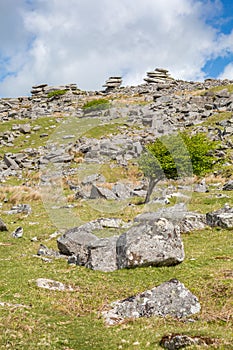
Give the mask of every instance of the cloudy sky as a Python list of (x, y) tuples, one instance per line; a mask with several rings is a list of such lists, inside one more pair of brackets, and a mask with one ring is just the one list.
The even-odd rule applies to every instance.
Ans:
[(10, 97), (30, 95), (31, 86), (42, 83), (46, 83), (50, 85), (60, 85), (68, 83), (77, 83), (79, 88), (89, 90), (100, 90), (108, 76), (117, 75), (123, 76), (124, 85), (133, 85), (142, 83), (147, 71), (159, 67), (168, 68), (174, 78), (189, 80), (202, 80), (207, 77), (216, 77), (233, 79), (233, 0), (227, 0), (65, 0), (0, 0), (0, 97)]

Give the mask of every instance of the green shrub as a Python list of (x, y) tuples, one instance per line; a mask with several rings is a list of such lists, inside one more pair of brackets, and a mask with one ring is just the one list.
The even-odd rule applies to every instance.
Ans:
[(173, 179), (192, 176), (194, 174), (199, 176), (207, 173), (211, 171), (217, 158), (213, 157), (213, 151), (216, 147), (217, 143), (208, 139), (205, 134), (201, 133), (191, 136), (185, 133), (180, 133), (182, 134), (167, 135), (157, 139), (152, 144), (148, 145), (146, 150), (141, 156), (139, 160), (139, 165), (143, 172), (145, 177), (149, 178), (149, 187), (145, 203), (149, 201), (151, 193), (157, 182), (164, 178)]
[(99, 99), (95, 99), (87, 102), (83, 105), (83, 110), (87, 112), (90, 111), (101, 110), (109, 108), (110, 104), (108, 99), (104, 99), (103, 98)]
[(49, 98), (51, 98), (51, 97), (64, 95), (67, 91), (68, 90), (55, 90), (50, 92), (47, 94), (48, 99)]

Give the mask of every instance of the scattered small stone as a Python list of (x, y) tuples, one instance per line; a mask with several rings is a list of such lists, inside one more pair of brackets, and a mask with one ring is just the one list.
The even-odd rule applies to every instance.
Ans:
[(28, 134), (31, 133), (31, 128), (30, 124), (21, 124), (19, 128), (19, 131), (24, 134)]
[(22, 238), (23, 234), (23, 228), (22, 227), (18, 227), (14, 232), (13, 230), (12, 237), (15, 238)]
[(60, 253), (42, 244), (40, 244), (40, 246), (37, 252), (37, 255), (40, 256), (48, 256), (58, 258), (63, 257)]
[(190, 346), (194, 345), (201, 346), (207, 346), (215, 343), (215, 340), (214, 340), (210, 338), (197, 336), (198, 337), (193, 337), (183, 334), (172, 334), (163, 337), (160, 342), (160, 346), (161, 346), (166, 349), (171, 350), (176, 350)]
[(11, 207), (10, 211), (9, 211), (6, 213), (10, 215), (14, 214), (18, 214), (23, 213), (28, 215), (31, 214), (32, 210), (30, 205), (28, 204), (17, 204), (19, 205), (15, 205)]
[(31, 307), (26, 305), (20, 304), (14, 304), (6, 302), (0, 302), (0, 307), (4, 307), (5, 309), (5, 307), (14, 308), (25, 308), (29, 309)]
[(233, 191), (233, 180), (229, 180), (231, 181), (226, 182), (223, 187), (223, 190), (226, 191)]
[(206, 182), (204, 178), (202, 181), (194, 186), (194, 192), (205, 193), (205, 192), (209, 192), (209, 190), (206, 184)]
[(0, 219), (0, 231), (8, 231), (6, 224), (3, 222), (1, 218)]
[(74, 289), (70, 286), (68, 286), (58, 281), (55, 281), (51, 279), (42, 278), (38, 278), (36, 281), (37, 286), (40, 288), (48, 289), (54, 291), (74, 291)]

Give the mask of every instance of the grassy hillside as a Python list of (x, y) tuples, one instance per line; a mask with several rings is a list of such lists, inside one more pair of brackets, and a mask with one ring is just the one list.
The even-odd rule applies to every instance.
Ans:
[[(57, 251), (56, 237), (49, 237), (57, 231), (57, 227), (44, 207), (39, 186), (40, 171), (24, 170), (22, 178), (12, 176), (0, 185), (0, 216), (7, 226), (9, 231), (0, 233), (0, 349), (29, 350), (41, 349), (80, 350), (98, 349), (102, 350), (131, 349), (160, 349), (159, 342), (164, 335), (175, 333), (182, 333), (193, 336), (204, 336), (212, 339), (213, 343), (207, 349), (233, 349), (233, 257), (232, 253), (233, 245), (232, 231), (219, 228), (207, 228), (201, 231), (195, 231), (182, 235), (186, 257), (182, 264), (172, 267), (153, 267), (118, 270), (109, 274), (67, 264), (67, 260), (63, 258), (48, 258), (36, 255), (41, 243)], [(100, 314), (110, 303), (150, 289), (172, 278), (178, 279), (194, 294), (198, 297), (202, 308), (200, 313), (185, 321), (169, 318), (146, 318), (126, 320), (118, 326), (107, 327)], [(71, 175), (63, 181), (63, 193), (68, 203), (73, 205), (71, 214), (85, 222), (101, 217), (119, 217), (126, 222), (145, 210), (144, 205), (138, 205), (140, 199), (130, 199), (118, 210), (114, 210), (116, 205), (113, 201), (108, 205), (113, 209), (102, 213), (90, 205), (87, 199), (74, 199), (74, 194), (67, 185), (67, 179), (74, 180)], [(226, 202), (233, 207), (232, 191), (225, 192), (218, 189), (227, 180), (223, 177), (209, 176), (206, 181), (210, 189), (207, 193), (192, 193), (188, 206), (189, 210), (205, 213), (221, 208)], [(44, 146), (52, 133), (55, 125), (61, 125), (62, 115), (51, 117), (43, 117), (31, 123), (32, 127), (40, 125), (40, 133), (47, 133), (49, 137), (41, 138), (38, 133), (31, 133), (28, 137), (21, 135), (17, 138), (13, 146), (4, 146), (0, 148), (1, 158), (7, 152), (15, 153), (21, 152), (27, 147), (35, 147)], [(101, 165), (101, 171), (104, 175), (108, 184), (120, 179), (125, 181), (129, 179), (136, 184), (142, 175), (133, 161), (128, 167), (118, 167), (114, 162)], [(84, 137), (101, 139), (103, 136), (121, 133), (125, 120), (119, 119), (109, 125), (97, 125), (86, 133)], [(74, 291), (54, 291), (38, 288), (35, 281), (39, 278), (49, 278), (71, 286)], [(11, 215), (7, 214), (13, 204), (29, 203), (33, 212), (29, 215), (19, 214)], [(19, 225), (24, 227), (24, 236), (19, 239), (13, 238), (11, 234)], [(1, 132), (11, 129), (15, 121), (1, 123)], [(218, 119), (217, 115), (207, 120), (204, 125), (213, 125)], [(69, 167), (74, 168), (83, 161), (82, 155), (78, 155), (81, 159), (73, 161)], [(27, 123), (29, 119), (23, 119), (16, 123)], [(105, 235), (114, 234), (114, 230), (110, 231)], [(220, 113), (220, 119), (227, 116)], [(200, 349), (200, 347), (190, 347), (190, 349)]]

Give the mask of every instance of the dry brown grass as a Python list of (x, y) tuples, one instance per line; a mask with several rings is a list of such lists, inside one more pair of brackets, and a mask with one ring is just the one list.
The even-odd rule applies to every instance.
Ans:
[(215, 183), (219, 183), (224, 184), (226, 181), (227, 180), (223, 177), (219, 175), (220, 176), (216, 176), (212, 174), (208, 175), (205, 176), (206, 183), (210, 184)]
[(36, 201), (41, 200), (41, 195), (38, 189), (33, 188), (26, 186), (0, 186), (0, 200), (2, 201), (6, 199), (7, 199), (9, 203), (16, 204), (22, 202)]

